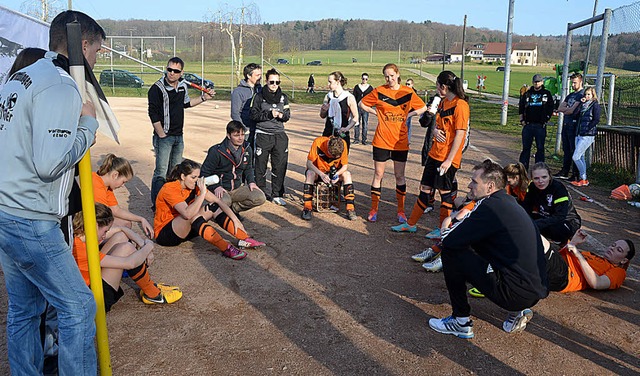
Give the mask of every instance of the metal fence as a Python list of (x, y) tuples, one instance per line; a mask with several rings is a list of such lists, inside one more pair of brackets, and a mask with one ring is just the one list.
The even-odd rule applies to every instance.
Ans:
[(599, 126), (593, 150), (593, 162), (614, 166), (618, 168), (626, 170), (636, 175), (636, 181), (640, 182), (640, 171), (639, 167), (640, 151), (640, 127), (601, 126)]

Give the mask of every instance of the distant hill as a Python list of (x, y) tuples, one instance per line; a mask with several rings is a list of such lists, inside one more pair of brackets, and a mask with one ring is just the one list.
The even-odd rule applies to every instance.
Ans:
[[(265, 54), (271, 56), (288, 52), (318, 50), (368, 50), (373, 46), (374, 50), (395, 51), (400, 47), (403, 51), (425, 52), (425, 54), (442, 51), (443, 45), (448, 48), (455, 42), (462, 42), (462, 26), (450, 25), (429, 21), (422, 22), (324, 19), (319, 21), (292, 21), (276, 24), (245, 25), (244, 49), (246, 55), (259, 55), (261, 43), (260, 38), (264, 38)], [(100, 20), (108, 35), (159, 36), (176, 36), (178, 49), (185, 58), (199, 58), (201, 35), (205, 37), (208, 60), (219, 60), (227, 58), (230, 44), (228, 35), (220, 31), (218, 24), (190, 21)], [(640, 71), (640, 32), (616, 35), (609, 39), (607, 66)], [(565, 36), (525, 36), (515, 35), (513, 41), (538, 44), (539, 64), (563, 61)], [(506, 42), (505, 32), (467, 26), (466, 42)], [(588, 42), (588, 36), (574, 36), (572, 60), (584, 59)], [(145, 48), (166, 49), (166, 43), (150, 40), (145, 42)], [(591, 51), (592, 65), (598, 54), (599, 38), (594, 38)], [(123, 44), (130, 43), (125, 40), (119, 40)]]

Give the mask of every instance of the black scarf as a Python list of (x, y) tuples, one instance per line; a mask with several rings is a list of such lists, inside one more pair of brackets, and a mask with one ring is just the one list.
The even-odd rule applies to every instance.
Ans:
[(262, 90), (261, 94), (265, 101), (270, 104), (277, 104), (281, 101), (282, 92), (280, 87), (278, 87), (276, 91), (272, 92), (268, 89), (266, 90)]

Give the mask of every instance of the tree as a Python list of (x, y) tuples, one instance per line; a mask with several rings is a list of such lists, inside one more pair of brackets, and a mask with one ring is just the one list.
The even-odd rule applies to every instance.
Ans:
[(41, 20), (45, 22), (49, 22), (59, 13), (65, 8), (60, 5), (58, 0), (27, 0), (21, 4), (20, 8), (21, 12)]
[[(244, 33), (254, 36), (258, 36), (257, 34), (246, 31), (245, 28), (248, 25), (256, 25), (259, 21), (259, 11), (254, 2), (249, 5), (236, 9), (228, 10), (232, 8), (228, 4), (224, 4), (220, 10), (216, 14), (215, 20), (211, 22), (216, 22), (219, 26), (220, 32), (227, 34), (229, 36), (235, 76), (238, 82), (243, 78), (242, 74), (244, 55)], [(236, 33), (237, 35), (237, 44), (236, 41)]]

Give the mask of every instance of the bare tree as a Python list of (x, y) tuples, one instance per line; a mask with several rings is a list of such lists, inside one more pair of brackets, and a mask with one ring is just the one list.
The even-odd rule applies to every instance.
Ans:
[(244, 40), (245, 34), (253, 36), (258, 36), (257, 34), (250, 32), (245, 29), (247, 25), (256, 25), (260, 20), (258, 8), (254, 2), (249, 5), (244, 5), (240, 8), (232, 9), (229, 4), (223, 4), (220, 10), (216, 13), (214, 19), (210, 22), (219, 24), (220, 33), (226, 33), (229, 37), (231, 48), (231, 53), (234, 65), (236, 79), (239, 81), (242, 79), (242, 72), (244, 57)]
[(22, 3), (20, 7), (20, 11), (31, 16), (39, 19), (45, 22), (50, 22), (57, 14), (61, 12), (64, 8), (59, 2), (58, 0), (27, 0)]

